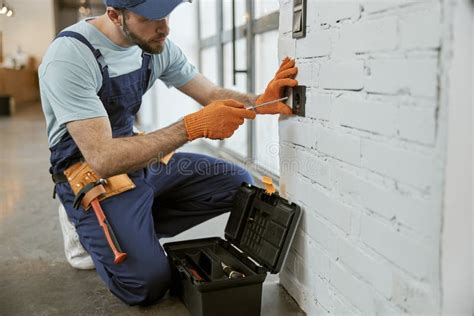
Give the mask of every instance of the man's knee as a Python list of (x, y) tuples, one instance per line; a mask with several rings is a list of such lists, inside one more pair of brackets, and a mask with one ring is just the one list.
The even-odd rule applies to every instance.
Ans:
[(165, 295), (171, 284), (171, 274), (169, 265), (165, 255), (163, 261), (161, 257), (159, 260), (153, 259), (146, 262), (141, 259), (141, 262), (135, 265), (135, 269), (131, 269), (124, 272), (124, 275), (113, 277), (112, 282), (111, 291), (128, 305), (148, 305), (156, 302)]
[(244, 168), (234, 164), (229, 164), (227, 168), (225, 169), (224, 174), (226, 176), (225, 179), (231, 183), (235, 188), (238, 188), (243, 182), (253, 184), (253, 178), (251, 174), (245, 169)]
[(233, 179), (235, 183), (236, 189), (243, 183), (254, 184), (253, 178), (251, 174), (245, 169), (244, 168), (238, 167), (239, 169), (234, 175), (234, 179)]

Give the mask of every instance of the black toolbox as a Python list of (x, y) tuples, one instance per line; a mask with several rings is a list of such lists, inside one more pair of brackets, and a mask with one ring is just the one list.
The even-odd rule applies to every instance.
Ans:
[(275, 194), (269, 194), (263, 189), (244, 183), (236, 193), (232, 210), (225, 229), (225, 240), (217, 237), (183, 241), (164, 244), (164, 248), (168, 255), (172, 271), (172, 285), (171, 294), (179, 296), (193, 316), (225, 315), (230, 316), (235, 315), (244, 316), (260, 315), (262, 294), (262, 285), (268, 272), (274, 274), (279, 272), (286, 258), (298, 224), (301, 216), (301, 210), (299, 206), (289, 202)]

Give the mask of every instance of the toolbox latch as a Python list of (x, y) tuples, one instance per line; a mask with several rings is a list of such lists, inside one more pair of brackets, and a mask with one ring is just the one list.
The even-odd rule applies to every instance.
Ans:
[(276, 192), (276, 190), (273, 184), (272, 178), (265, 176), (262, 177), (262, 182), (264, 186), (266, 194), (271, 195)]

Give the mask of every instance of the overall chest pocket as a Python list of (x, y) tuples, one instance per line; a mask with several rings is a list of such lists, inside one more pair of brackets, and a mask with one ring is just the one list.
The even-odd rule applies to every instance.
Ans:
[(142, 92), (135, 92), (125, 93), (109, 97), (107, 99), (107, 105), (105, 106), (109, 116), (114, 116), (114, 114), (122, 114), (129, 113), (133, 115), (137, 113), (140, 107), (142, 100)]

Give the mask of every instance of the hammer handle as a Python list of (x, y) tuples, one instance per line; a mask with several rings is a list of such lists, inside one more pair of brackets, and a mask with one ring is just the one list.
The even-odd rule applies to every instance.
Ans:
[(104, 213), (101, 207), (98, 199), (97, 198), (91, 201), (91, 205), (96, 215), (100, 225), (103, 230), (108, 243), (115, 257), (114, 262), (115, 264), (119, 264), (123, 262), (127, 258), (127, 254), (122, 251), (117, 239), (109, 223), (106, 218)]

